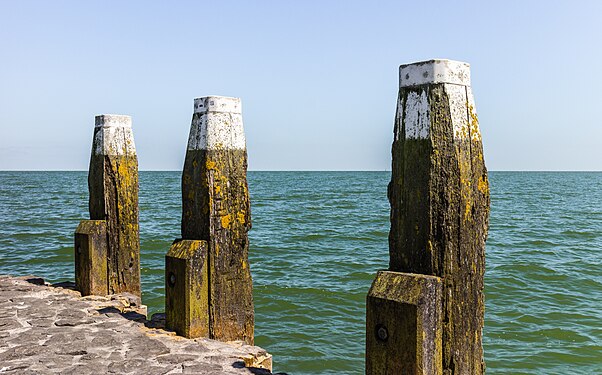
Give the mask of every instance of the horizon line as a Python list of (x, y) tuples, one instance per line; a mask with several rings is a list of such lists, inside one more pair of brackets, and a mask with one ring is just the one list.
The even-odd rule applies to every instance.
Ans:
[[(391, 172), (391, 169), (378, 170), (376, 169), (292, 169), (288, 170), (280, 169), (250, 169), (246, 172)], [(513, 170), (509, 169), (498, 169), (494, 170), (488, 170), (488, 172), (557, 172), (561, 173), (566, 172), (594, 172), (592, 173), (602, 172), (602, 170), (588, 170), (584, 169), (564, 170), (540, 169), (542, 170), (520, 169)], [(0, 172), (88, 172), (88, 169), (1, 169)], [(170, 169), (140, 169), (139, 172), (182, 172), (182, 170)]]

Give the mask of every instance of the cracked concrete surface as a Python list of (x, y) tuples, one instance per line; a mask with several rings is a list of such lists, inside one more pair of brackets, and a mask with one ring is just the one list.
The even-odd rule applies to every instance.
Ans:
[(76, 374), (80, 375), (105, 373), (128, 374), (271, 374), (271, 356), (261, 348), (240, 343), (226, 343), (205, 339), (186, 339), (164, 329), (162, 316), (158, 315), (151, 321), (146, 320), (145, 310), (137, 297), (130, 295), (101, 297), (97, 296), (81, 297), (80, 293), (70, 289), (65, 285), (49, 286), (41, 278), (0, 276), (0, 374)]

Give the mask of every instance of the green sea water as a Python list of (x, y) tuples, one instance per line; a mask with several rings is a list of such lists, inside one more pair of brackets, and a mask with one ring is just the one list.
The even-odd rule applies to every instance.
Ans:
[[(253, 276), (256, 319), (256, 343), (274, 355), (275, 370), (295, 374), (363, 374), (365, 303), (366, 294), (377, 270), (386, 268), (388, 263), (389, 206), (385, 189), (390, 178), (389, 172), (249, 172), (253, 227), (250, 233), (250, 259)], [(491, 172), (490, 176), (492, 197), (490, 229), (486, 252), (486, 309), (484, 344), (488, 374), (602, 374), (602, 173)], [(87, 172), (0, 172), (0, 274), (39, 275), (52, 282), (73, 279), (73, 233), (80, 219), (87, 218)], [(140, 217), (143, 302), (154, 312), (162, 311), (164, 302), (164, 257), (173, 239), (179, 237), (181, 211), (180, 172), (140, 172)]]

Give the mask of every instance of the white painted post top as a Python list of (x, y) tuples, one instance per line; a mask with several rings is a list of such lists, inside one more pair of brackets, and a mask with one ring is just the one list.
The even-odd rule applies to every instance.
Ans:
[(131, 116), (126, 115), (104, 114), (95, 116), (95, 127), (132, 127), (132, 121)]
[(194, 99), (194, 113), (216, 112), (231, 113), (242, 113), (241, 108), (241, 103), (240, 98), (220, 96), (208, 96)]
[(463, 62), (444, 59), (435, 59), (431, 60), (401, 65), (399, 69), (399, 80), (400, 88), (427, 84), (444, 83), (462, 85), (467, 86), (471, 86), (470, 75), (470, 64)]
[(93, 155), (121, 156), (124, 155), (136, 156), (136, 151), (133, 137), (132, 124), (132, 120), (130, 116), (122, 115), (105, 114), (95, 116), (95, 127), (92, 151)]
[(190, 133), (188, 146), (188, 150), (242, 150), (246, 149), (246, 144), (242, 119), (241, 104), (240, 98), (216, 96), (208, 96), (194, 99), (194, 113), (199, 115), (193, 116)]

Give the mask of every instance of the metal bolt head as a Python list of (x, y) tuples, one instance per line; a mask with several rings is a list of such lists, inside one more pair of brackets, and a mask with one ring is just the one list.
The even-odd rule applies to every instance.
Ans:
[(171, 287), (175, 286), (176, 281), (176, 277), (174, 273), (172, 272), (170, 272), (168, 278), (168, 283)]
[(381, 341), (387, 341), (388, 337), (388, 332), (387, 328), (383, 325), (380, 324), (376, 326), (376, 337)]

